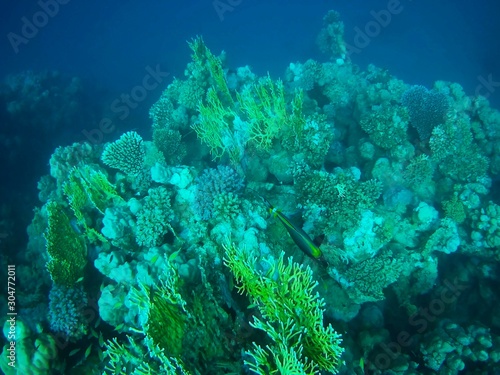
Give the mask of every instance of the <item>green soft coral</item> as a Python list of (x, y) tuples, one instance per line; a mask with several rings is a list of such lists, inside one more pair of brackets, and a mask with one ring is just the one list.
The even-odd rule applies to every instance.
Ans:
[(200, 74), (208, 71), (210, 79), (213, 83), (213, 88), (220, 94), (223, 101), (227, 104), (232, 106), (234, 103), (226, 82), (224, 71), (222, 66), (222, 62), (221, 58), (216, 56), (209, 50), (200, 36), (198, 36), (188, 43), (188, 44), (193, 53), (192, 54), (192, 58), (195, 69), (193, 74), (197, 79)]
[[(116, 375), (151, 375), (155, 374), (166, 375), (189, 375), (190, 373), (185, 368), (181, 361), (173, 357), (169, 357), (162, 352), (157, 350), (146, 353), (141, 345), (136, 342), (131, 336), (127, 336), (128, 344), (119, 343), (117, 338), (110, 339), (103, 344), (103, 353), (105, 358), (107, 358), (107, 363), (103, 375), (111, 374)], [(144, 360), (147, 358), (151, 358), (151, 360)]]
[[(314, 373), (320, 369), (336, 373), (343, 350), (340, 335), (335, 332), (331, 325), (325, 326), (323, 322), (324, 302), (314, 290), (317, 285), (313, 278), (311, 268), (293, 262), (291, 257), (286, 265), (283, 259), (283, 254), (275, 261), (268, 261), (269, 269), (265, 275), (256, 272), (256, 259), (234, 245), (225, 245), (225, 263), (231, 270), (239, 284), (238, 289), (241, 293), (247, 293), (260, 310), (263, 320), (257, 318), (251, 323), (254, 327), (262, 329), (273, 339), (275, 345), (268, 346), (266, 350), (257, 346), (255, 350), (250, 352), (256, 361), (248, 364), (259, 374), (279, 373), (279, 368), (302, 368), (308, 373)], [(285, 360), (289, 365), (283, 366)], [(285, 346), (290, 349), (284, 351)]]
[(87, 262), (86, 257), (87, 252), (84, 237), (76, 233), (72, 228), (69, 217), (65, 213), (63, 207), (52, 201), (47, 203), (48, 225), (45, 235), (47, 251), (50, 257), (47, 263), (47, 268), (54, 283), (70, 287), (74, 287), (79, 280), (83, 277), (85, 267)]
[(96, 209), (103, 215), (106, 209), (113, 206), (114, 202), (115, 203), (124, 201), (118, 194), (115, 188), (103, 173), (87, 165), (81, 166), (72, 168), (66, 181), (63, 186), (63, 190), (67, 200), (79, 224), (84, 228), (87, 238), (92, 242), (98, 241), (106, 242), (106, 239), (100, 235), (96, 229), (89, 226), (87, 222), (87, 218), (84, 214), (85, 209)]
[(219, 158), (226, 154), (230, 155), (236, 162), (239, 160), (237, 142), (234, 135), (233, 123), (235, 116), (233, 110), (224, 106), (216, 92), (212, 87), (207, 91), (206, 102), (200, 102), (198, 107), (199, 115), (199, 121), (193, 125), (193, 128), (202, 142), (208, 146), (214, 159)]

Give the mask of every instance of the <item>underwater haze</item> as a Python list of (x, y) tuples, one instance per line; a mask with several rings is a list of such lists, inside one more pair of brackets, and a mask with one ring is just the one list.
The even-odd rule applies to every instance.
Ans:
[(122, 1), (29, 0), (2, 4), (0, 56), (0, 250), (2, 287), (0, 309), (0, 372), (9, 375), (283, 374), (414, 375), (500, 374), (500, 26), (500, 5), (491, 0), (476, 2), (443, 0), (303, 1), (256, 0)]

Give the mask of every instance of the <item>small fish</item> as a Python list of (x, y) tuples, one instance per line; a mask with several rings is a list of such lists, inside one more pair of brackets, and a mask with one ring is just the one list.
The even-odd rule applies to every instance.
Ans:
[(99, 325), (101, 321), (101, 319), (102, 318), (98, 317), (94, 326), (94, 328), (97, 328)]
[(99, 334), (98, 342), (99, 340), (99, 346), (102, 347), (104, 346), (104, 341), (103, 336), (101, 331)]
[(155, 254), (157, 255), (154, 255), (150, 262), (154, 265), (160, 256), (160, 254)]
[(323, 255), (319, 247), (310, 237), (306, 232), (299, 227), (294, 224), (278, 209), (274, 207), (263, 197), (259, 196), (266, 204), (271, 215), (276, 218), (282, 223), (292, 239), (299, 248), (307, 255), (312, 258), (317, 260), (324, 265), (327, 265), (326, 261), (324, 260)]
[(83, 277), (83, 276), (79, 278), (76, 282), (77, 283), (82, 282), (84, 278)]
[(124, 323), (123, 323), (119, 324), (119, 325), (115, 327), (115, 330), (118, 331), (122, 330), (124, 327)]
[(98, 338), (97, 332), (92, 328), (91, 329), (91, 335), (96, 338)]
[(86, 350), (85, 353), (85, 359), (87, 359), (91, 352), (92, 348), (92, 344), (90, 344)]
[(77, 349), (73, 349), (69, 354), (70, 357), (73, 356), (78, 353), (81, 349), (82, 348), (75, 348)]
[(169, 261), (171, 262), (176, 259), (179, 254), (181, 250), (181, 247), (180, 249), (172, 253), (168, 258)]
[(122, 307), (124, 303), (122, 300), (117, 301), (113, 306), (113, 309), (118, 309)]

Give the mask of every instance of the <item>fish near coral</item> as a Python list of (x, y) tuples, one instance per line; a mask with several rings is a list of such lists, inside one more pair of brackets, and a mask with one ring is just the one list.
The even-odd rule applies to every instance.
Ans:
[(326, 261), (323, 256), (322, 252), (319, 247), (319, 243), (311, 239), (310, 237), (303, 229), (296, 225), (286, 216), (278, 209), (270, 204), (264, 197), (259, 197), (266, 203), (269, 212), (273, 217), (278, 219), (282, 223), (292, 239), (299, 248), (308, 256), (320, 262), (322, 265), (326, 266), (328, 265)]

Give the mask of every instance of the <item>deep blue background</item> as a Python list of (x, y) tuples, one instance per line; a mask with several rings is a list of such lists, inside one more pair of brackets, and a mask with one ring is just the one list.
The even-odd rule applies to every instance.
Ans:
[[(165, 85), (175, 76), (181, 76), (191, 56), (186, 41), (200, 34), (214, 54), (226, 50), (228, 67), (250, 65), (257, 74), (264, 75), (268, 70), (273, 78), (282, 75), (289, 63), (314, 58), (324, 62), (328, 57), (320, 54), (315, 44), (316, 37), (322, 26), (322, 18), (330, 8), (341, 12), (345, 27), (346, 41), (352, 45), (356, 27), (363, 29), (373, 18), (371, 12), (387, 9), (388, 0), (289, 1), (269, 0), (243, 0), (221, 20), (213, 6), (213, 0), (174, 1), (170, 0), (107, 0), (69, 0), (37, 35), (15, 53), (7, 37), (10, 32), (21, 34), (22, 16), (30, 20), (41, 9), (37, 1), (3, 0), (0, 15), (0, 81), (5, 75), (26, 71), (58, 70), (67, 74), (81, 77), (86, 91), (99, 107), (109, 108), (110, 102), (142, 82), (147, 66), (159, 66), (170, 73)], [(352, 55), (352, 60), (363, 67), (371, 63), (387, 69), (393, 74), (409, 83), (431, 86), (436, 79), (459, 82), (470, 96), (474, 94), (480, 75), (500, 82), (500, 29), (498, 0), (467, 1), (463, 0), (401, 0), (402, 11), (358, 54)], [(48, 160), (56, 145), (85, 140), (76, 124), (66, 124), (63, 130), (44, 138), (35, 133), (29, 137), (37, 138), (37, 145), (23, 151), (24, 157), (7, 166), (0, 165), (1, 176), (0, 201), (6, 202), (22, 219), (15, 221), (18, 232), (23, 232), (36, 200), (36, 183), (40, 175), (48, 173)], [(124, 130), (135, 128), (147, 139), (151, 137), (148, 107), (160, 97), (162, 88), (158, 87), (134, 110), (129, 118), (103, 141), (115, 141)], [(500, 109), (500, 86), (489, 97), (494, 106)], [(96, 123), (90, 123), (84, 129), (96, 128)]]
[[(326, 59), (319, 54), (314, 42), (321, 25), (323, 15), (331, 8), (341, 13), (346, 26), (346, 41), (352, 42), (355, 26), (362, 28), (372, 19), (370, 10), (378, 11), (387, 7), (388, 0), (289, 1), (269, 0), (244, 0), (230, 12), (225, 13), (223, 22), (219, 18), (211, 0), (176, 1), (170, 0), (121, 1), (70, 0), (27, 45), (21, 45), (19, 53), (15, 54), (7, 38), (7, 32), (20, 33), (23, 15), (30, 19), (40, 8), (36, 1), (8, 1), (2, 10), (0, 55), (1, 59), (0, 76), (28, 69), (56, 69), (76, 75), (111, 91), (127, 91), (141, 80), (146, 66), (159, 64), (178, 77), (189, 60), (189, 51), (184, 41), (201, 34), (209, 47), (216, 53), (223, 49), (228, 53), (229, 63), (233, 67), (248, 64), (260, 75), (269, 71), (273, 76), (281, 74), (290, 62), (314, 57)], [(352, 59), (363, 66), (370, 62), (385, 68), (407, 82), (428, 85), (438, 79), (460, 82), (471, 95), (477, 84), (477, 76), (491, 74), (500, 82), (499, 45), (500, 26), (498, 1), (490, 0), (473, 1), (455, 0), (400, 0), (404, 10), (359, 54)], [(500, 92), (494, 92), (490, 99), (500, 104)]]

